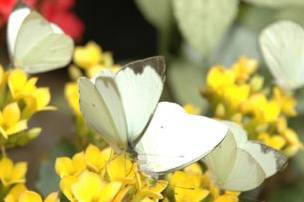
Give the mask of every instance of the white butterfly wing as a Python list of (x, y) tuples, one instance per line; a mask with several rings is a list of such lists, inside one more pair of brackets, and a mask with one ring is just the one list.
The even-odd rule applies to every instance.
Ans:
[(278, 151), (271, 148), (261, 143), (250, 141), (248, 141), (246, 131), (241, 127), (235, 123), (227, 121), (223, 121), (229, 128), (229, 129), (232, 133), (237, 143), (237, 147), (242, 149), (251, 155), (256, 161), (263, 170), (267, 178), (273, 175), (283, 168), (284, 166), (287, 162), (287, 158), (282, 154)]
[[(236, 156), (233, 167), (226, 179), (223, 181), (217, 181), (216, 184), (220, 187), (226, 190), (235, 191), (247, 191), (255, 188), (259, 186), (264, 180), (266, 176), (262, 168), (250, 154), (246, 151), (238, 148), (236, 154)], [(222, 167), (223, 171), (226, 167)]]
[(56, 29), (49, 23), (39, 14), (36, 12), (32, 11), (24, 20), (18, 32), (13, 53), (14, 66), (22, 68), (28, 73), (38, 73), (47, 71), (59, 68), (65, 66), (71, 61), (74, 45), (72, 39), (68, 36), (61, 33), (57, 33), (59, 28)]
[(271, 72), (280, 86), (286, 89), (295, 89), (300, 87), (304, 85), (304, 30), (298, 25), (292, 22), (288, 21), (282, 21), (271, 25), (264, 30), (260, 36), (260, 46), (267, 64)]
[(265, 145), (257, 143), (251, 142), (249, 142), (241, 148), (245, 149), (251, 156), (255, 157), (254, 158), (263, 169), (267, 178), (275, 174), (285, 166), (287, 162), (287, 158), (282, 154), (280, 152), (273, 149)]
[(15, 46), (17, 35), (24, 20), (31, 12), (31, 9), (27, 7), (20, 7), (22, 8), (17, 8), (10, 14), (7, 25), (7, 42), (10, 58), (13, 58), (13, 54)]
[(162, 92), (164, 79), (165, 69), (165, 63), (164, 58), (160, 56), (157, 56), (137, 61), (133, 63), (128, 64), (121, 70), (116, 74), (115, 80), (121, 99), (122, 104), (125, 114), (127, 124), (128, 136), (128, 140), (132, 147), (136, 143), (141, 136), (144, 129), (147, 125), (151, 118), (159, 100)]
[[(123, 149), (127, 148), (127, 136), (122, 135), (123, 131), (126, 127), (123, 122), (119, 122), (125, 116), (120, 116), (119, 108), (120, 110), (118, 95), (112, 82), (108, 82), (107, 87), (104, 87), (104, 83), (102, 78), (99, 77), (95, 80), (98, 81), (98, 88), (94, 86), (94, 84), (91, 80), (84, 78), (79, 79), (80, 106), (81, 111), (89, 127), (93, 129), (101, 135), (115, 150), (119, 152)], [(105, 94), (101, 96), (100, 92)], [(117, 112), (117, 115), (113, 114), (113, 113)]]
[[(241, 130), (229, 127), (230, 132), (221, 144), (205, 158), (202, 160), (206, 163), (210, 173), (211, 178), (215, 183), (218, 186), (223, 189), (233, 191), (246, 191), (257, 187), (263, 182), (265, 178), (265, 174), (262, 168), (255, 159), (247, 151), (240, 148), (238, 146), (242, 140), (247, 139), (243, 137), (236, 137), (233, 133)], [(227, 125), (231, 126), (230, 122), (223, 122)]]
[[(256, 143), (248, 140), (246, 131), (235, 123), (227, 121), (223, 122), (228, 126), (232, 136), (227, 136), (228, 139), (224, 140), (217, 149), (207, 156), (205, 160), (213, 178), (213, 179), (218, 186), (224, 189), (234, 191), (246, 191), (258, 187), (266, 178), (271, 176), (278, 172), (286, 163), (286, 157), (285, 157), (277, 151), (270, 148), (262, 144)], [(236, 147), (235, 152), (229, 151)], [(230, 138), (233, 137), (234, 141)]]
[(135, 149), (141, 170), (146, 173), (152, 175), (159, 175), (179, 169), (201, 159), (215, 148), (224, 138), (228, 131), (227, 127), (223, 124), (215, 120), (200, 116), (190, 115), (186, 113), (182, 107), (176, 104), (167, 102), (160, 102), (150, 123), (142, 138), (135, 147)]
[(208, 167), (211, 172), (209, 173), (212, 175), (212, 179), (218, 183), (218, 184), (222, 184), (228, 177), (234, 166), (236, 160), (237, 154), (237, 144), (232, 133), (230, 131), (225, 138), (219, 145), (217, 148), (216, 148), (202, 160), (206, 163)]

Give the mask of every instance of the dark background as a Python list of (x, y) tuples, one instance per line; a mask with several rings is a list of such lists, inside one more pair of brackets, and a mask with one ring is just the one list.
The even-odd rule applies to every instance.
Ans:
[(137, 8), (133, 0), (77, 0), (75, 11), (78, 16), (82, 19), (85, 25), (85, 33), (83, 39), (83, 43), (92, 40), (96, 41), (104, 50), (112, 52), (116, 61), (119, 61), (129, 59), (137, 59), (151, 56), (157, 54), (156, 40), (157, 36), (156, 30), (145, 20)]

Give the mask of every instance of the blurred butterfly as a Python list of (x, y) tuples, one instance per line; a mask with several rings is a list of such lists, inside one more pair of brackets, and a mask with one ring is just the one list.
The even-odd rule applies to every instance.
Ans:
[(127, 152), (136, 158), (142, 171), (152, 176), (158, 176), (181, 168), (194, 162), (199, 160), (215, 148), (224, 138), (228, 131), (227, 127), (218, 121), (201, 116), (188, 115), (181, 106), (168, 102), (162, 102), (158, 103), (162, 92), (165, 78), (165, 63), (163, 57), (158, 56), (133, 62), (124, 66), (121, 70), (116, 73), (109, 71), (103, 71), (91, 80), (84, 78), (79, 78), (80, 100), (80, 108), (89, 126), (97, 131), (112, 148), (118, 153), (123, 151)]
[(275, 78), (277, 82), (281, 87), (285, 89), (292, 90), (302, 87), (304, 84), (304, 31), (302, 27), (290, 21), (281, 21), (271, 25), (264, 29), (260, 36), (260, 43), (261, 49), (267, 64), (272, 74)]
[(253, 189), (257, 187), (267, 178), (275, 174), (286, 165), (287, 159), (283, 154), (263, 144), (251, 141), (248, 141), (246, 131), (241, 128), (240, 126), (235, 123), (224, 121), (224, 122), (229, 128), (230, 133), (226, 137), (221, 144), (204, 159), (204, 161), (207, 165), (216, 184), (223, 189), (233, 191), (245, 191)]
[(8, 21), (7, 36), (7, 41), (10, 57), (14, 67), (21, 68), (31, 74), (44, 72), (63, 67), (71, 61), (74, 45), (73, 40), (68, 36), (56, 25), (48, 22), (38, 13), (32, 10), (23, 4), (21, 2), (14, 10), (9, 17)]

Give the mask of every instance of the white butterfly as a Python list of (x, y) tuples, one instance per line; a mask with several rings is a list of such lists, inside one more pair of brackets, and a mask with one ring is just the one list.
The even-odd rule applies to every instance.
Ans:
[(267, 178), (275, 174), (286, 165), (287, 159), (283, 154), (269, 147), (259, 143), (251, 141), (248, 141), (246, 132), (241, 127), (235, 123), (224, 121), (229, 127), (230, 134), (226, 136), (222, 143), (203, 160), (205, 162), (211, 173), (213, 179), (218, 186), (226, 190), (237, 191), (245, 191), (253, 189), (257, 187)]
[(71, 61), (74, 45), (73, 41), (69, 36), (65, 35), (61, 29), (56, 25), (48, 22), (39, 14), (24, 5), (19, 5), (11, 14), (8, 19), (7, 40), (10, 58), (13, 62), (13, 66), (15, 67), (24, 69), (27, 73), (38, 73), (53, 70), (65, 66)]
[(82, 78), (79, 80), (80, 98), (80, 108), (89, 126), (94, 129), (118, 152), (125, 151), (136, 156), (141, 170), (148, 174), (155, 176), (179, 169), (195, 161), (199, 160), (215, 148), (224, 138), (229, 129), (223, 124), (215, 120), (200, 116), (189, 115), (177, 104), (166, 102), (162, 102), (158, 103), (162, 92), (165, 75), (165, 65), (163, 57), (152, 57), (125, 65), (119, 72), (115, 74), (108, 71), (103, 71), (93, 79)]
[(304, 31), (302, 27), (290, 21), (281, 21), (271, 25), (264, 30), (263, 31), (260, 36), (260, 46), (267, 64), (271, 72), (280, 86), (285, 89), (292, 90), (302, 87), (304, 84)]

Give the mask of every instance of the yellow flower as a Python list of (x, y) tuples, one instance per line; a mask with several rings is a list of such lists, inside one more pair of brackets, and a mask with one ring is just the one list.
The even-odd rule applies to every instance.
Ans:
[(119, 66), (117, 65), (106, 66), (104, 65), (96, 65), (94, 66), (89, 69), (88, 69), (86, 73), (89, 78), (91, 78), (95, 76), (96, 74), (105, 69), (109, 69), (110, 68), (113, 72), (117, 72), (119, 70)]
[(235, 192), (226, 192), (222, 194), (219, 189), (211, 181), (209, 173), (207, 172), (204, 173), (201, 167), (197, 162), (185, 168), (183, 171), (178, 171), (172, 174), (169, 178), (170, 185), (174, 191), (175, 201), (179, 202), (180, 201), (184, 202), (201, 201), (205, 199), (208, 201), (212, 201), (221, 202), (226, 200), (228, 202), (238, 202), (238, 197), (239, 193)]
[(281, 107), (279, 103), (277, 101), (273, 100), (267, 100), (266, 96), (263, 94), (259, 93), (252, 96), (250, 98), (247, 102), (243, 104), (242, 109), (245, 112), (249, 112), (254, 114), (256, 119), (260, 122), (274, 122), (278, 119), (281, 112)]
[(50, 104), (51, 96), (48, 88), (38, 88), (32, 92), (31, 95), (24, 98), (26, 105), (26, 106), (24, 114), (25, 117), (29, 117), (33, 115), (35, 112), (47, 110), (55, 110), (56, 108), (52, 106), (48, 106), (49, 102)]
[[(84, 69), (86, 76), (90, 77), (91, 78), (102, 70), (107, 68), (113, 69), (113, 71), (117, 71), (118, 70), (118, 66), (113, 64), (113, 58), (111, 53), (107, 52), (103, 52), (100, 46), (94, 42), (89, 42), (83, 47), (76, 47), (74, 54), (74, 61), (76, 65), (83, 69)], [(79, 75), (79, 72), (74, 70), (76, 69), (72, 65), (71, 69), (73, 74), (72, 75), (74, 79), (75, 77), (75, 73)]]
[(67, 199), (69, 199), (69, 201), (75, 201), (75, 199), (72, 192), (71, 188), (74, 183), (77, 182), (78, 176), (67, 176), (62, 178), (61, 178), (59, 186), (60, 186), (60, 189)]
[(222, 195), (215, 199), (215, 202), (236, 202), (240, 201), (238, 199), (238, 193), (231, 192), (227, 192), (223, 195)]
[[(56, 172), (61, 177), (60, 184), (60, 189), (70, 201), (98, 201), (102, 202), (113, 201), (122, 201), (126, 199), (126, 197), (131, 200), (131, 197), (135, 201), (146, 201), (149, 199), (153, 199), (157, 200), (162, 198), (161, 192), (162, 192), (168, 184), (164, 181), (156, 181), (155, 183), (151, 184), (147, 177), (143, 175), (139, 172), (136, 164), (132, 163), (130, 159), (125, 154), (117, 155), (109, 148), (107, 148), (100, 150), (95, 146), (89, 145), (85, 151), (77, 154), (71, 159), (65, 157), (57, 158), (56, 165)], [(74, 162), (77, 156), (81, 155), (81, 160), (77, 163)]]
[(236, 79), (236, 76), (234, 72), (233, 71), (225, 70), (224, 67), (220, 66), (214, 66), (209, 72), (207, 76), (207, 86), (211, 88), (217, 92), (221, 92), (225, 86), (227, 86), (235, 83)]
[(75, 115), (80, 116), (81, 116), (80, 108), (79, 103), (79, 91), (77, 82), (70, 82), (66, 84), (65, 89), (65, 96), (67, 100), (69, 105), (75, 114)]
[(202, 179), (201, 181), (202, 174), (201, 172), (198, 164), (194, 164), (187, 168), (186, 167), (184, 171), (178, 171), (174, 172), (170, 178), (170, 184), (173, 188), (176, 202), (185, 202), (190, 201), (197, 202), (201, 201), (207, 197), (209, 195), (210, 191), (202, 186)]
[(288, 116), (293, 116), (297, 115), (296, 109), (295, 109), (297, 104), (296, 99), (291, 96), (287, 95), (283, 90), (278, 87), (274, 87), (273, 91), (274, 97), (275, 100), (279, 102), (282, 108), (282, 112), (286, 114)]
[(243, 85), (233, 85), (227, 86), (225, 91), (223, 95), (224, 97), (224, 98), (231, 108), (235, 108), (240, 106), (243, 102), (247, 100), (250, 92), (250, 86), (245, 84), (241, 84)]
[(60, 184), (61, 189), (67, 198), (71, 201), (76, 201), (89, 202), (94, 201), (105, 202), (112, 201), (113, 199), (121, 188), (122, 184), (121, 182), (113, 182), (107, 183), (102, 180), (101, 176), (91, 171), (86, 170), (77, 177), (64, 177)]
[(49, 194), (44, 201), (45, 202), (60, 202), (59, 196), (58, 192), (54, 192), (50, 194)]
[(201, 109), (195, 106), (190, 104), (186, 104), (185, 106), (184, 104), (184, 109), (187, 113), (195, 115), (199, 115), (201, 113)]
[[(18, 184), (14, 186), (5, 197), (4, 200), (4, 202), (42, 202), (42, 198), (38, 193), (28, 190), (26, 186), (23, 184)], [(59, 202), (59, 200), (58, 193), (55, 192), (48, 195), (44, 202)]]
[(27, 189), (24, 184), (18, 184), (14, 186), (6, 196), (4, 200), (6, 202), (18, 202), (19, 199), (22, 193), (26, 191)]
[(0, 65), (0, 86), (2, 86), (5, 82), (6, 77), (5, 73), (3, 69), (3, 67), (4, 66)]
[(110, 181), (120, 181), (126, 183), (135, 183), (135, 177), (136, 167), (127, 156), (123, 154), (124, 155), (120, 155), (114, 158), (109, 162), (107, 164), (107, 173), (109, 177)]
[(85, 170), (86, 166), (85, 156), (83, 152), (79, 152), (81, 153), (78, 153), (71, 159), (67, 157), (61, 157), (56, 159), (55, 166), (56, 173), (61, 177), (70, 176), (76, 175), (80, 173), (84, 170)]
[(251, 75), (252, 74), (257, 70), (258, 64), (256, 60), (250, 59), (244, 56), (243, 56), (232, 66), (232, 70), (235, 72), (236, 76), (236, 80), (239, 82), (247, 81)]
[(241, 57), (230, 69), (219, 66), (212, 67), (207, 76), (207, 86), (202, 90), (203, 94), (209, 101), (212, 107), (214, 116), (221, 119), (234, 121), (240, 124), (246, 129), (250, 139), (260, 140), (265, 144), (282, 151), (288, 156), (294, 155), (302, 146), (297, 134), (293, 131), (291, 133), (287, 123), (287, 118), (296, 115), (296, 102), (292, 92), (286, 92), (277, 86), (270, 91), (268, 86), (264, 87), (263, 77), (255, 73), (257, 68), (257, 61), (245, 57)]
[(13, 184), (20, 183), (24, 183), (25, 181), (25, 177), (27, 169), (27, 165), (25, 162), (21, 162), (17, 163), (14, 165), (12, 161), (8, 158), (7, 157), (3, 157), (0, 162), (0, 179), (3, 185), (5, 186), (9, 186)]
[(28, 191), (28, 190), (24, 192), (20, 195), (18, 202), (42, 202), (42, 199), (40, 195), (35, 192), (31, 191)]
[(284, 153), (288, 156), (292, 156), (296, 154), (299, 150), (303, 148), (303, 144), (300, 141), (297, 135), (294, 130), (290, 129), (287, 128), (284, 132), (283, 130), (282, 136), (285, 137), (286, 141), (287, 141), (288, 145), (284, 150)]
[(135, 201), (146, 202), (151, 202), (158, 201), (161, 199), (163, 199), (163, 197), (161, 193), (162, 192), (164, 191), (168, 184), (168, 182), (164, 180), (158, 180), (160, 181), (149, 183), (149, 182), (144, 185), (143, 184), (140, 188), (139, 186), (139, 190), (136, 195), (135, 195), (133, 200)]
[(86, 162), (88, 167), (94, 170), (95, 172), (99, 173), (103, 170), (110, 159), (113, 152), (113, 150), (109, 148), (107, 148), (101, 151), (95, 146), (93, 145), (89, 145), (86, 150), (85, 152), (85, 156)]
[(21, 112), (19, 107), (17, 103), (13, 103), (6, 105), (2, 112), (0, 112), (0, 131), (2, 135), (4, 138), (8, 138), (8, 136), (22, 131), (26, 129), (27, 129), (27, 121), (21, 119)]
[(13, 98), (14, 99), (19, 99), (24, 97), (25, 96), (29, 96), (36, 88), (36, 84), (38, 79), (35, 77), (32, 78), (28, 80), (26, 73), (23, 70), (19, 69), (14, 69), (13, 71), (9, 72), (8, 81), (8, 85)]
[(27, 75), (20, 69), (16, 69), (10, 72), (9, 71), (8, 81), (8, 85), (13, 99), (17, 101), (23, 98), (26, 104), (26, 108), (24, 114), (24, 116), (28, 118), (36, 112), (44, 110), (51, 110), (55, 108), (47, 105), (50, 103), (51, 96), (48, 88), (38, 88), (36, 85), (38, 78), (34, 77), (28, 80)]
[(112, 200), (118, 192), (120, 189), (122, 185), (122, 183), (118, 182), (112, 182), (107, 184), (102, 182), (101, 177), (96, 174), (92, 172), (88, 171), (84, 171), (79, 177), (77, 182), (75, 182), (72, 186), (72, 192), (74, 196), (77, 201), (87, 202), (96, 201), (103, 202), (112, 201)]
[(265, 144), (275, 149), (280, 150), (285, 146), (286, 142), (286, 141), (283, 137), (279, 136), (274, 136), (272, 137), (268, 134), (264, 132), (260, 134), (259, 133), (258, 139), (262, 141)]
[(102, 51), (100, 47), (94, 42), (90, 42), (85, 45), (87, 46), (81, 47), (77, 47), (75, 48), (74, 57), (74, 62), (79, 66), (85, 69), (85, 68), (89, 68), (93, 66), (98, 64), (102, 59)]

